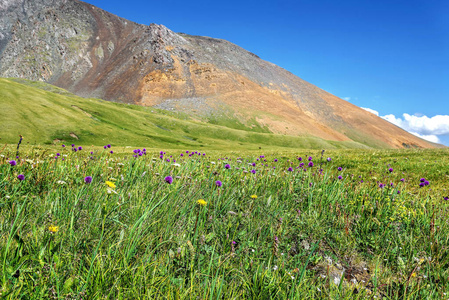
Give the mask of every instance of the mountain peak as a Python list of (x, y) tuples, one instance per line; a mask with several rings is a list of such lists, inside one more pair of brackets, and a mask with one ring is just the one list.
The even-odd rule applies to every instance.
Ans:
[(114, 101), (159, 107), (170, 110), (183, 111), (203, 119), (219, 122), (227, 118), (236, 119), (243, 123), (253, 121), (275, 133), (304, 136), (312, 136), (335, 141), (354, 141), (374, 147), (432, 147), (432, 145), (406, 132), (382, 119), (322, 90), (287, 71), (230, 42), (218, 39), (175, 33), (163, 25), (153, 24), (146, 26), (126, 20), (86, 3), (76, 0), (4, 0), (0, 7), (5, 13), (0, 14), (0, 76), (23, 78), (48, 82), (82, 96), (96, 97)]

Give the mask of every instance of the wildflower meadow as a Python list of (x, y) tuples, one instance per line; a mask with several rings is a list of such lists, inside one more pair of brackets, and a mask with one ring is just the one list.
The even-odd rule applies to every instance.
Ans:
[(449, 299), (449, 228), (448, 224), (449, 194), (449, 150), (308, 150), (208, 151), (196, 149), (138, 149), (107, 145), (100, 147), (73, 144), (41, 147), (28, 146), (21, 149), (6, 145), (0, 152), (0, 297), (7, 299), (343, 299)]

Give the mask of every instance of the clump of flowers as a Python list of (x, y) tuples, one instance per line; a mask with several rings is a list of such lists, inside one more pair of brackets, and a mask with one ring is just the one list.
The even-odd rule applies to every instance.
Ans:
[(116, 186), (113, 182), (109, 181), (106, 181), (105, 183), (108, 187), (113, 189), (117, 187)]
[(254, 194), (250, 196), (252, 199), (257, 199), (257, 195)]
[(9, 161), (9, 164), (12, 166), (14, 166), (18, 163), (14, 160), (10, 160), (12, 161)]
[(48, 228), (49, 232), (53, 234), (57, 233), (59, 231), (59, 227), (54, 225), (50, 225)]
[(165, 182), (169, 184), (171, 184), (173, 182), (173, 178), (170, 176), (168, 176), (164, 178)]
[(201, 206), (206, 206), (207, 204), (207, 202), (203, 199), (199, 199), (198, 201), (197, 199), (197, 204)]

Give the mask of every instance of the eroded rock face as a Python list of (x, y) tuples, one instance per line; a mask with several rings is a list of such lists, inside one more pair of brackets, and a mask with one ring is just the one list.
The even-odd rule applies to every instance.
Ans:
[(0, 77), (17, 77), (49, 82), (79, 95), (142, 105), (154, 105), (173, 110), (181, 110), (199, 115), (219, 114), (222, 106), (236, 111), (234, 116), (244, 122), (246, 118), (256, 119), (258, 123), (276, 133), (315, 136), (329, 140), (346, 141), (352, 140), (373, 146), (384, 146), (401, 147), (405, 144), (429, 148), (430, 144), (363, 110), (326, 92), (283, 69), (262, 59), (238, 46), (224, 40), (175, 33), (162, 25), (153, 24), (145, 26), (121, 18), (86, 3), (76, 0), (1, 0), (0, 5)]

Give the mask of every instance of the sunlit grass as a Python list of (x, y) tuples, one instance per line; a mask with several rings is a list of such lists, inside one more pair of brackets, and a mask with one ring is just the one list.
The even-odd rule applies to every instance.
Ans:
[[(250, 151), (234, 152), (151, 149), (84, 147), (76, 152), (68, 147), (22, 148), (17, 159), (15, 147), (5, 147), (0, 154), (0, 234), (1, 296), (10, 299), (26, 298), (81, 299), (189, 298), (210, 299), (224, 298), (281, 299), (327, 298), (365, 299), (371, 297), (394, 299), (444, 298), (448, 289), (449, 264), (448, 253), (448, 190), (448, 150), (372, 151)], [(430, 184), (419, 186), (422, 177)]]

